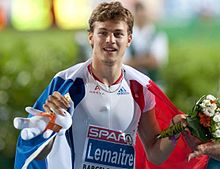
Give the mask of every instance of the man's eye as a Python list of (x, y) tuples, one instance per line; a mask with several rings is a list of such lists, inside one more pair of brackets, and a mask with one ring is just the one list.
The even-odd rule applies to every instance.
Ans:
[(97, 33), (100, 35), (107, 36), (108, 33), (104, 31), (102, 31)]
[(116, 32), (115, 34), (114, 32), (114, 36), (117, 38), (120, 38), (124, 36), (124, 34), (120, 32)]

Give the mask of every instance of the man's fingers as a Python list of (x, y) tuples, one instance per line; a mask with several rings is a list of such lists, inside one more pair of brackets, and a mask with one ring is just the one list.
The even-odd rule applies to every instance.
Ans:
[(207, 148), (208, 148), (210, 144), (213, 144), (211, 143), (207, 143), (203, 144), (196, 146), (196, 150), (188, 156), (188, 161), (189, 161), (194, 158), (198, 157), (204, 154), (206, 154)]
[(43, 107), (46, 112), (50, 112), (61, 115), (65, 115), (64, 114), (61, 108), (52, 103), (47, 101), (43, 106)]
[(58, 107), (66, 109), (70, 106), (65, 102), (67, 101), (64, 101), (64, 99), (60, 97), (56, 97), (55, 95), (50, 95), (52, 96), (49, 96), (45, 104), (47, 104), (48, 101), (50, 104), (54, 104), (56, 106), (54, 107)]
[(175, 116), (174, 115), (172, 122), (175, 124), (181, 121), (181, 122), (185, 122), (186, 116), (185, 114), (179, 114)]
[(43, 106), (45, 110), (45, 111), (50, 112), (54, 112), (54, 113), (63, 115), (63, 111), (60, 109), (63, 109), (67, 110), (70, 106), (70, 104), (68, 100), (58, 92), (55, 92), (51, 95), (50, 95)]
[(44, 104), (43, 107), (46, 113), (47, 112), (51, 112), (50, 107), (48, 105)]
[(194, 151), (194, 152), (189, 154), (188, 158), (188, 162), (189, 161), (192, 159), (200, 156), (204, 154), (200, 151)]
[(57, 98), (58, 102), (63, 103), (61, 104), (65, 105), (64, 109), (66, 107), (67, 108), (71, 107), (70, 106), (69, 100), (60, 94), (59, 92), (55, 91), (53, 94), (53, 96)]

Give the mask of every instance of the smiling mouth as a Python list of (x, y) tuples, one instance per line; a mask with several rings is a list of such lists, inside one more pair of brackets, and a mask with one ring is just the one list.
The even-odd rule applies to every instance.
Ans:
[(103, 48), (104, 51), (109, 52), (116, 52), (117, 50), (117, 49), (110, 47), (107, 47)]

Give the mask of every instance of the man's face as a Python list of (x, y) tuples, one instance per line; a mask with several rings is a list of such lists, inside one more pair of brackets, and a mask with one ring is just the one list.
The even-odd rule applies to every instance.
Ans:
[(129, 47), (131, 42), (132, 36), (131, 34), (128, 34), (128, 28), (127, 24), (123, 21), (114, 21), (110, 20), (112, 21), (99, 22), (95, 22), (94, 25), (94, 31), (89, 33), (89, 42), (93, 48), (93, 55), (94, 59), (98, 59), (103, 63), (110, 65), (116, 64), (118, 63), (122, 63), (122, 59), (126, 48)]

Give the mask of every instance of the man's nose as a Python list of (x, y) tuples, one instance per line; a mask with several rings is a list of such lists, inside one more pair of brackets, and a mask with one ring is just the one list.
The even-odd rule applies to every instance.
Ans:
[(115, 39), (116, 41), (114, 34), (115, 33), (109, 33), (106, 39), (106, 42), (109, 43), (115, 43)]

